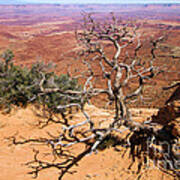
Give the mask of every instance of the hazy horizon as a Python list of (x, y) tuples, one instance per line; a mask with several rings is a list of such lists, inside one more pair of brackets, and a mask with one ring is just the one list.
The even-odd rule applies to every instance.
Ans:
[(126, 0), (125, 2), (120, 0), (87, 0), (86, 1), (82, 0), (50, 0), (52, 1), (46, 0), (9, 0), (3, 1), (5, 0), (0, 0), (0, 4), (8, 4), (6, 5), (13, 4), (11, 5), (16, 4), (168, 4), (166, 3), (173, 4), (179, 4), (180, 2), (180, 0), (147, 0)]

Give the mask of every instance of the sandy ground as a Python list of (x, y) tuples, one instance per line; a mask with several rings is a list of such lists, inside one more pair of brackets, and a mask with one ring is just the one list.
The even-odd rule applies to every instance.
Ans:
[[(26, 173), (30, 171), (25, 164), (33, 159), (33, 148), (39, 148), (45, 151), (48, 149), (44, 146), (36, 145), (35, 144), (21, 145), (14, 146), (6, 138), (11, 136), (16, 135), (20, 138), (20, 136), (28, 138), (37, 137), (47, 137), (47, 132), (56, 133), (60, 127), (54, 124), (51, 124), (45, 128), (40, 129), (35, 125), (39, 119), (38, 117), (34, 115), (33, 111), (29, 107), (25, 109), (17, 109), (13, 111), (10, 115), (0, 113), (0, 176), (0, 180), (31, 180), (32, 176)], [(76, 170), (77, 172), (73, 174), (68, 174), (64, 176), (63, 180), (86, 180), (90, 179), (95, 180), (133, 180), (138, 179), (139, 175), (136, 174), (137, 167), (137, 163), (134, 164), (131, 170), (127, 169), (131, 161), (127, 152), (123, 158), (122, 155), (122, 151), (117, 152), (112, 148), (110, 148), (88, 156), (81, 160), (78, 167), (75, 167), (71, 170)], [(164, 174), (155, 167), (150, 169), (142, 171), (141, 176), (142, 180), (157, 180), (161, 179), (164, 180), (168, 179), (169, 180), (173, 179), (171, 176)], [(37, 180), (58, 180), (58, 171), (54, 169), (50, 169), (41, 172), (37, 178)], [(90, 107), (88, 112), (93, 113), (94, 118), (100, 118), (100, 116), (109, 116), (108, 113), (102, 112), (101, 115), (101, 110), (98, 110), (94, 107)], [(147, 109), (145, 114), (148, 116), (156, 111), (156, 110), (151, 111)], [(141, 110), (134, 110), (134, 114), (142, 113), (145, 109)], [(77, 152), (82, 149), (77, 148)]]

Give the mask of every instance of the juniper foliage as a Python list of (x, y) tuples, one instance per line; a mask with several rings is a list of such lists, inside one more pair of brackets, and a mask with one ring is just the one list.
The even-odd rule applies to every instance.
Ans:
[(57, 114), (59, 110), (56, 107), (59, 105), (65, 105), (69, 103), (77, 102), (77, 100), (67, 100), (67, 98), (58, 92), (54, 92), (44, 93), (41, 89), (40, 84), (44, 75), (45, 79), (42, 85), (44, 88), (58, 88), (63, 91), (68, 90), (80, 90), (81, 88), (76, 78), (71, 78), (68, 74), (57, 75), (52, 71), (52, 67), (53, 67), (51, 63), (47, 64), (43, 62), (38, 62), (30, 67), (32, 68), (23, 67), (13, 64), (14, 53), (10, 50), (6, 50), (1, 56), (0, 63), (0, 107), (7, 113), (11, 111), (13, 105), (18, 106), (26, 107), (30, 103), (37, 103), (45, 106), (49, 110)]

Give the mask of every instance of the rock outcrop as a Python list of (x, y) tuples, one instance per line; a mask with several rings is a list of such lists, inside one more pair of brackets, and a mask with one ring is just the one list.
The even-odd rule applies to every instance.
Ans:
[(152, 122), (154, 122), (162, 125), (166, 128), (169, 133), (170, 131), (172, 135), (176, 137), (180, 137), (180, 85), (174, 92), (171, 97), (167, 100), (165, 105), (164, 107), (159, 109), (158, 114), (154, 116), (152, 116)]

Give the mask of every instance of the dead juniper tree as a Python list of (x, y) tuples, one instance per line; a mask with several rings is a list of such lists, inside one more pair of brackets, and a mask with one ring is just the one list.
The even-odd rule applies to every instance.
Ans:
[[(113, 145), (126, 143), (126, 148), (130, 148), (130, 153), (134, 163), (136, 156), (139, 160), (139, 173), (141, 168), (142, 163), (147, 161), (146, 157), (153, 155), (148, 153), (153, 150), (153, 143), (156, 142), (160, 143), (165, 141), (169, 143), (172, 149), (178, 137), (174, 137), (170, 134), (165, 136), (167, 132), (163, 127), (159, 128), (150, 122), (140, 123), (132, 120), (131, 114), (128, 107), (128, 103), (133, 103), (139, 98), (143, 101), (143, 92), (148, 82), (152, 80), (157, 75), (162, 72), (162, 68), (156, 65), (156, 52), (158, 45), (164, 38), (161, 36), (151, 41), (150, 55), (146, 60), (138, 54), (143, 46), (143, 39), (137, 25), (131, 22), (120, 21), (112, 15), (111, 19), (106, 23), (96, 21), (90, 14), (84, 15), (82, 29), (76, 32), (76, 36), (82, 50), (81, 53), (83, 63), (86, 67), (86, 73), (81, 72), (85, 81), (82, 90), (77, 91), (71, 90), (62, 91), (60, 88), (51, 88), (47, 89), (43, 87), (44, 76), (40, 84), (42, 93), (58, 92), (70, 102), (70, 100), (77, 100), (78, 103), (69, 103), (65, 105), (58, 105), (56, 108), (60, 110), (76, 107), (82, 112), (84, 118), (73, 121), (69, 120), (61, 129), (58, 135), (54, 136), (49, 133), (51, 138), (31, 139), (20, 141), (15, 137), (10, 137), (15, 145), (34, 142), (39, 143), (46, 143), (50, 148), (55, 159), (51, 163), (39, 158), (39, 151), (35, 151), (34, 160), (26, 164), (33, 170), (29, 173), (37, 177), (40, 171), (53, 167), (60, 171), (59, 180), (67, 173), (73, 173), (70, 169), (80, 161), (85, 156), (94, 152), (97, 152), (100, 147), (110, 139), (113, 139), (113, 132), (121, 134), (128, 130), (126, 138), (121, 140), (114, 140)], [(97, 97), (103, 93), (107, 99), (108, 104), (114, 107), (115, 111), (114, 116), (106, 127), (97, 126), (86, 111), (84, 106), (89, 100), (95, 96)], [(168, 166), (165, 170), (169, 170), (175, 172), (174, 176), (179, 176), (174, 165), (177, 158), (172, 151), (167, 158)], [(102, 86), (93, 82), (96, 82), (97, 71), (102, 78), (104, 83)], [(73, 147), (79, 145), (82, 152), (73, 153)], [(162, 150), (162, 155), (167, 152)]]

